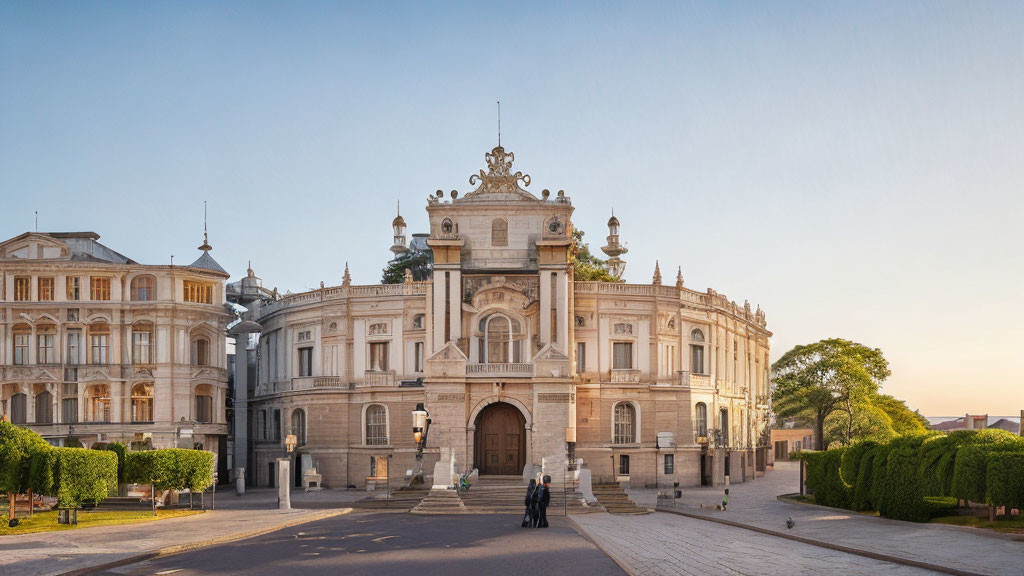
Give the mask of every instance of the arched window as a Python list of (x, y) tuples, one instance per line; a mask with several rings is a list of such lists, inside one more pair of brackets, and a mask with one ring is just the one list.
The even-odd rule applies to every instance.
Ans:
[(213, 388), (208, 384), (202, 384), (195, 387), (195, 421), (202, 423), (211, 423), (214, 421), (213, 408)]
[(492, 237), (491, 246), (508, 246), (508, 224), (506, 220), (499, 218), (492, 221)]
[(482, 337), (480, 341), (480, 361), (484, 363), (502, 363), (521, 362), (520, 341), (522, 337), (520, 333), (520, 323), (502, 314), (492, 314), (480, 320), (479, 327)]
[(691, 362), (690, 369), (693, 374), (704, 374), (704, 337), (703, 332), (699, 329), (694, 329), (691, 333), (691, 339), (693, 343), (690, 344), (690, 356)]
[(10, 401), (11, 410), (10, 412), (12, 424), (25, 424), (27, 421), (27, 396), (23, 393), (18, 393), (11, 396)]
[(377, 404), (373, 404), (367, 407), (365, 414), (365, 445), (388, 445), (388, 433), (387, 410), (383, 405)]
[(697, 437), (707, 437), (707, 407), (705, 403), (701, 402), (696, 404), (696, 421)]
[(142, 275), (134, 278), (131, 283), (131, 301), (151, 301), (156, 299), (156, 278), (150, 275)]
[(449, 218), (445, 218), (442, 222), (441, 227), (441, 231), (445, 234), (449, 234), (453, 232), (453, 223)]
[(620, 402), (614, 406), (613, 423), (613, 444), (631, 444), (636, 442), (636, 410), (632, 403), (626, 402)]
[(302, 446), (306, 444), (306, 420), (305, 411), (302, 409), (296, 409), (292, 411), (291, 420), (291, 427), (292, 433), (296, 436), (298, 445)]
[(35, 423), (47, 424), (53, 422), (53, 395), (48, 391), (45, 390), (35, 395)]
[(152, 348), (152, 324), (148, 322), (141, 322), (134, 325), (132, 329), (132, 362), (135, 364), (149, 364), (154, 361), (151, 354)]
[(209, 356), (210, 340), (204, 337), (200, 337), (192, 341), (191, 350), (191, 364), (197, 366), (209, 366)]
[(110, 386), (105, 384), (97, 384), (89, 387), (86, 394), (87, 400), (87, 407), (86, 422), (110, 423), (111, 405)]
[(700, 329), (694, 329), (691, 333), (691, 339), (695, 342), (704, 342), (705, 340), (703, 333)]
[(140, 383), (133, 386), (131, 392), (131, 414), (132, 422), (154, 422), (153, 395), (153, 385), (150, 383)]

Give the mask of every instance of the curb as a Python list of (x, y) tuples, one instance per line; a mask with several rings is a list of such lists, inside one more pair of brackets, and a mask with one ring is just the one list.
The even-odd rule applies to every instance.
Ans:
[(566, 518), (574, 531), (586, 540), (590, 542), (615, 563), (625, 574), (629, 575), (633, 574), (621, 560), (604, 547), (595, 539), (581, 526), (572, 518), (567, 516)]
[(944, 566), (899, 557), (830, 543), (758, 527), (728, 520), (676, 510), (658, 509), (659, 512), (667, 513), (744, 529), (759, 533), (827, 549), (883, 561), (932, 571), (957, 576), (986, 576), (979, 573), (966, 571)]
[(129, 557), (93, 566), (81, 568), (57, 574), (56, 576), (81, 576), (126, 565), (193, 550), (245, 539), (312, 522), (334, 517), (352, 512), (353, 508), (341, 508), (293, 520), (277, 525), (250, 531), (235, 533), (205, 541), (166, 547), (139, 554)]

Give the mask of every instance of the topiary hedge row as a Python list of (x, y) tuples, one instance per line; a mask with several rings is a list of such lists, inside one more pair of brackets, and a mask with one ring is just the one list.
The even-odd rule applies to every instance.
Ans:
[(1024, 508), (1024, 439), (1005, 431), (992, 429), (977, 431), (959, 431), (944, 435), (911, 435), (898, 437), (885, 444), (862, 442), (849, 447), (818, 452), (804, 452), (799, 455), (806, 463), (806, 481), (818, 503), (828, 506), (862, 510), (875, 509), (884, 517), (913, 521), (925, 521), (931, 517), (948, 513), (950, 502), (960, 499), (1013, 508)]
[(152, 484), (158, 489), (202, 491), (210, 487), (213, 482), (213, 453), (199, 450), (179, 449), (164, 449), (126, 453), (125, 476), (126, 483), (145, 484)]
[(50, 447), (33, 455), (32, 459), (30, 485), (34, 492), (57, 497), (59, 507), (69, 507), (76, 508), (86, 501), (100, 501), (107, 497), (109, 491), (117, 488), (117, 456), (113, 452), (89, 450), (81, 448), (62, 448)]

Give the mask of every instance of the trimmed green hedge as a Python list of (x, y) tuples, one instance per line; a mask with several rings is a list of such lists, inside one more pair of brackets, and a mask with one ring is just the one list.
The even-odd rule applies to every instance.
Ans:
[(203, 491), (213, 484), (213, 464), (214, 454), (206, 451), (183, 449), (164, 449), (127, 453), (125, 468), (125, 481), (129, 483), (154, 485), (159, 489)]
[(30, 489), (30, 476), (31, 462), (33, 454), (51, 448), (38, 434), (3, 420), (0, 424), (0, 492), (7, 493), (23, 493)]
[(926, 521), (931, 517), (953, 513), (957, 499), (1013, 508), (1024, 508), (1024, 439), (1002, 430), (991, 429), (978, 431), (959, 431), (945, 435), (910, 435), (898, 437), (884, 444), (864, 442), (845, 448), (799, 455), (807, 464), (807, 486), (813, 491), (817, 504), (860, 510), (875, 509), (884, 517), (913, 521)]
[(126, 457), (128, 450), (125, 444), (118, 442), (112, 443), (97, 443), (93, 444), (92, 449), (97, 450), (106, 450), (114, 452), (117, 456), (118, 467), (117, 470), (117, 479), (118, 483), (125, 483), (125, 477), (124, 473)]
[(1024, 451), (1016, 452), (995, 452), (990, 455), (989, 462), (987, 469), (986, 485), (988, 489), (986, 501), (989, 505), (1002, 506), (1024, 510)]
[(112, 452), (88, 450), (80, 448), (59, 448), (49, 447), (33, 455), (31, 467), (31, 488), (38, 493), (57, 497), (59, 507), (78, 507), (85, 501), (100, 501), (106, 498), (109, 490), (117, 488), (117, 456)]

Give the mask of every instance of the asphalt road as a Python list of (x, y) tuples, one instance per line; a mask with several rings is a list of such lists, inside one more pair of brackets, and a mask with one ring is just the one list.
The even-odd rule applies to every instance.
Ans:
[(554, 573), (598, 575), (624, 574), (620, 568), (590, 541), (579, 535), (563, 518), (551, 517), (548, 529), (519, 528), (517, 517), (505, 515), (424, 516), (405, 514), (354, 513), (310, 523), (241, 541), (219, 545), (117, 568), (103, 574), (176, 576), (207, 575), (299, 574), (313, 576), (404, 574), (450, 576), (464, 574), (479, 576), (506, 574), (540, 575)]

